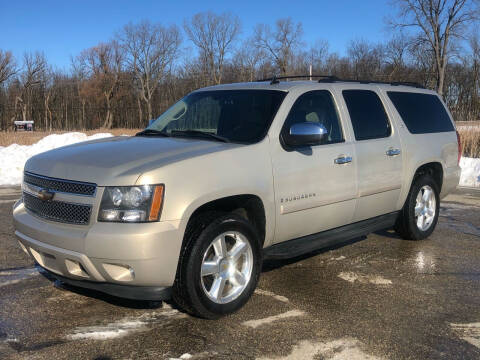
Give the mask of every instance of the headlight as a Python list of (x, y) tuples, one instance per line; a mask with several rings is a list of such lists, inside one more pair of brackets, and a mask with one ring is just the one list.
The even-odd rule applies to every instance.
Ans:
[(103, 194), (98, 217), (98, 221), (105, 222), (147, 222), (158, 221), (163, 203), (164, 185), (142, 185), (140, 186), (118, 187), (106, 187)]

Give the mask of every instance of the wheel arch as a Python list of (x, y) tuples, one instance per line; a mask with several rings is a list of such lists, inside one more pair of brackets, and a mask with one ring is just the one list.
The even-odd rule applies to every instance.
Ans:
[(223, 197), (208, 201), (196, 206), (196, 208), (190, 211), (190, 213), (186, 222), (185, 228), (186, 230), (195, 218), (204, 213), (217, 211), (222, 212), (232, 212), (242, 217), (251, 222), (254, 227), (257, 231), (261, 242), (260, 245), (262, 248), (265, 241), (266, 235), (266, 228), (267, 224), (265, 207), (263, 201), (258, 195), (250, 194), (237, 194)]

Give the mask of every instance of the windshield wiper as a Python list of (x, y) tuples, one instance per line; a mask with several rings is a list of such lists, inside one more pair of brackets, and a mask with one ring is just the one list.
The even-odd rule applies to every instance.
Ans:
[(142, 131), (135, 134), (135, 136), (158, 136), (156, 135), (161, 136), (167, 137), (171, 136), (167, 133), (159, 130), (151, 129), (146, 129)]
[(198, 130), (172, 130), (171, 133), (172, 136), (194, 136), (208, 138), (227, 143), (231, 141), (230, 140), (226, 138), (216, 134), (208, 132), (206, 132)]

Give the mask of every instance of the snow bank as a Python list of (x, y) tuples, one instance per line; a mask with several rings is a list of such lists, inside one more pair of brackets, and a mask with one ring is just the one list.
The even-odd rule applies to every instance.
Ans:
[(23, 169), (26, 161), (31, 157), (39, 153), (63, 146), (64, 146), (87, 140), (91, 140), (113, 136), (109, 133), (100, 133), (89, 136), (83, 133), (75, 132), (60, 134), (53, 134), (45, 137), (33, 145), (21, 145), (15, 144), (5, 147), (0, 147), (0, 185), (17, 185), (21, 183), (22, 179)]
[(480, 158), (474, 158), (462, 157), (460, 162), (460, 166), (462, 169), (459, 185), (467, 187), (480, 187)]

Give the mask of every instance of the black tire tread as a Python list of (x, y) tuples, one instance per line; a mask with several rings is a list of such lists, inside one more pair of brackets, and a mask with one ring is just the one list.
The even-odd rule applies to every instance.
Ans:
[(192, 300), (184, 283), (185, 279), (185, 264), (187, 260), (189, 252), (194, 242), (200, 235), (203, 231), (206, 228), (217, 219), (223, 216), (225, 213), (217, 211), (208, 211), (195, 216), (188, 224), (185, 232), (184, 239), (179, 257), (179, 262), (177, 267), (177, 271), (172, 293), (172, 297), (174, 301), (181, 309), (194, 316), (198, 316), (202, 317), (202, 315), (197, 312), (193, 306)]
[[(412, 225), (409, 212), (412, 201), (416, 202), (416, 196), (419, 189), (418, 188), (426, 184), (431, 185), (436, 195), (437, 204), (437, 208), (439, 207), (438, 186), (433, 178), (428, 174), (423, 174), (414, 178), (408, 196), (396, 222), (394, 228), (398, 235), (405, 240), (422, 240), (429, 236), (435, 227), (437, 219), (436, 221), (435, 219), (430, 230), (426, 230), (430, 232), (427, 236), (419, 235), (419, 231)], [(438, 209), (436, 216), (438, 220)]]

